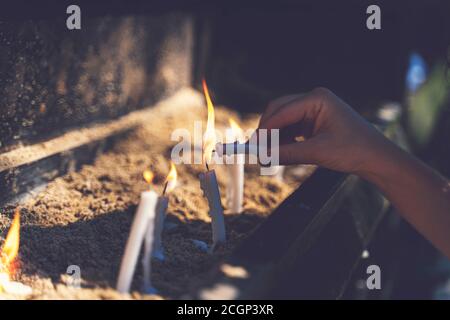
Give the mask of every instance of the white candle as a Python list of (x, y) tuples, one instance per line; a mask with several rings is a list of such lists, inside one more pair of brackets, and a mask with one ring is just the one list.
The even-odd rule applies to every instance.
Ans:
[(243, 208), (243, 200), (244, 188), (243, 190), (244, 182), (244, 165), (245, 155), (241, 154), (233, 156), (232, 155), (234, 163), (227, 165), (228, 176), (227, 189), (227, 206), (230, 212), (234, 213), (238, 213), (242, 212)]
[(153, 247), (146, 247), (146, 251), (148, 249), (152, 250), (152, 257), (156, 258), (162, 261), (165, 259), (163, 246), (162, 245), (162, 235), (166, 213), (168, 206), (169, 199), (165, 196), (159, 196), (156, 208), (156, 212), (154, 224), (154, 230), (152, 234), (148, 229), (146, 237), (153, 237), (154, 234), (153, 243)]
[[(227, 206), (230, 213), (239, 213), (243, 210), (244, 178), (244, 172), (245, 154), (235, 154), (231, 155), (227, 155), (225, 159), (228, 177), (226, 193), (227, 197)], [(227, 141), (241, 141), (243, 138), (243, 133), (241, 129), (234, 120), (229, 119), (231, 128), (226, 130), (226, 137)], [(218, 156), (221, 156), (220, 152)]]
[(169, 198), (166, 195), (176, 187), (177, 179), (177, 174), (175, 166), (172, 162), (171, 164), (171, 168), (166, 180), (165, 186), (162, 195), (158, 198), (155, 211), (155, 216), (154, 220), (150, 220), (146, 231), (145, 240), (145, 246), (143, 260), (144, 286), (144, 291), (147, 293), (155, 293), (156, 291), (151, 284), (151, 256), (161, 261), (165, 260), (164, 250), (162, 243), (162, 234), (164, 227), (164, 222), (169, 202)]
[(130, 234), (126, 246), (124, 255), (122, 259), (117, 285), (117, 290), (122, 293), (126, 293), (129, 292), (137, 261), (145, 234), (148, 230), (149, 226), (154, 224), (149, 222), (153, 220), (155, 216), (155, 211), (158, 200), (157, 194), (153, 191), (145, 191), (141, 193), (140, 202), (132, 224)]
[(143, 273), (144, 291), (147, 293), (154, 293), (155, 291), (152, 286), (151, 279), (151, 257), (154, 257), (162, 261), (164, 260), (164, 251), (162, 245), (162, 234), (165, 216), (168, 205), (168, 198), (161, 195), (158, 199), (155, 211), (155, 217), (153, 221), (151, 220), (149, 221), (146, 232), (144, 242), (145, 243), (143, 261)]
[[(207, 169), (208, 171), (199, 175), (201, 189), (203, 190), (204, 194), (207, 198), (209, 207), (209, 211), (212, 221), (212, 228), (213, 244), (211, 248), (212, 252), (218, 244), (226, 241), (225, 226), (224, 221), (223, 208), (221, 202), (220, 193), (215, 172), (216, 171)], [(214, 107), (209, 94), (205, 80), (203, 79), (202, 83), (208, 110), (207, 127), (204, 135), (203, 146), (203, 159), (208, 169), (208, 163), (211, 159), (212, 154), (216, 140), (214, 124), (215, 119), (214, 114)]]
[(259, 156), (259, 151), (262, 154), (266, 154), (266, 148), (262, 146), (258, 146), (257, 144), (250, 144), (249, 142), (243, 143), (236, 142), (232, 143), (228, 143), (224, 144), (218, 142), (215, 147), (215, 151), (219, 156), (223, 156), (227, 155), (229, 156), (235, 154), (235, 155), (240, 154), (247, 155), (245, 154), (253, 155), (257, 157)]
[(209, 207), (209, 214), (212, 220), (212, 232), (213, 244), (211, 250), (212, 252), (218, 243), (224, 243), (226, 240), (225, 226), (224, 219), (223, 208), (221, 203), (219, 187), (218, 186), (216, 175), (214, 170), (210, 170), (206, 172), (199, 175), (201, 189), (203, 190), (204, 194), (207, 198)]

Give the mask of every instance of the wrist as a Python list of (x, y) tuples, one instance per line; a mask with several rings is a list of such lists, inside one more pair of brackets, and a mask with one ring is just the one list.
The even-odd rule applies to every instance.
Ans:
[(383, 141), (379, 142), (377, 147), (371, 148), (371, 152), (367, 154), (367, 159), (364, 165), (360, 171), (355, 174), (359, 175), (362, 178), (374, 184), (383, 189), (384, 185), (394, 182), (399, 178), (398, 175), (402, 173), (402, 168), (405, 168), (411, 160), (411, 156), (395, 144), (383, 137)]

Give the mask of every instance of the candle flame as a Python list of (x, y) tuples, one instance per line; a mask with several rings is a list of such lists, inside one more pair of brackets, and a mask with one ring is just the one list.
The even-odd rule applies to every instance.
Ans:
[(230, 127), (232, 128), (234, 132), (238, 132), (242, 131), (241, 127), (238, 124), (233, 118), (230, 118), (228, 119)]
[(22, 296), (28, 295), (32, 293), (32, 288), (19, 282), (9, 280), (16, 274), (17, 258), (19, 250), (20, 238), (20, 209), (16, 208), (13, 220), (0, 252), (0, 293), (11, 294), (17, 296), (21, 295)]
[(233, 118), (230, 118), (228, 119), (231, 130), (232, 137), (231, 138), (236, 140), (239, 142), (243, 142), (243, 130)]
[(171, 168), (166, 178), (167, 187), (166, 188), (166, 192), (171, 192), (176, 187), (177, 179), (177, 173), (176, 168), (173, 162), (171, 162)]
[(154, 177), (154, 173), (148, 169), (143, 172), (143, 177), (145, 181), (149, 184), (150, 187), (151, 185)]
[(202, 83), (203, 89), (207, 105), (208, 111), (207, 125), (206, 130), (204, 135), (203, 148), (203, 158), (206, 164), (211, 161), (212, 153), (214, 149), (216, 141), (215, 126), (215, 122), (214, 107), (210, 97), (207, 85), (205, 80), (203, 78)]
[(230, 127), (234, 136), (234, 138), (240, 141), (242, 138), (243, 131), (241, 127), (238, 124), (233, 118), (230, 118), (228, 119)]
[(17, 208), (11, 225), (1, 250), (0, 272), (4, 272), (11, 276), (15, 274), (15, 260), (17, 256), (19, 251), (20, 235), (20, 212), (19, 208)]

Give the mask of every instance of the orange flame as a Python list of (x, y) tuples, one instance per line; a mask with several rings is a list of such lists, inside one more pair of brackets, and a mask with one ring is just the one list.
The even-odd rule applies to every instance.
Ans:
[(233, 141), (237, 140), (237, 141), (242, 143), (245, 140), (243, 136), (244, 134), (242, 129), (238, 124), (233, 118), (230, 118), (228, 119), (231, 130), (231, 133)]
[(150, 188), (154, 177), (154, 173), (148, 169), (143, 172), (143, 177), (145, 181), (149, 184), (149, 186)]
[(233, 118), (230, 118), (228, 119), (230, 127), (232, 128), (234, 132), (238, 132), (242, 131), (241, 127), (238, 124)]
[(1, 258), (0, 269), (6, 269), (2, 271), (8, 271), (8, 274), (13, 275), (15, 271), (15, 260), (17, 256), (19, 251), (20, 235), (20, 211), (18, 207), (15, 212), (14, 218), (9, 230), (6, 238), (1, 250)]
[(235, 139), (236, 139), (240, 142), (243, 142), (241, 141), (243, 138), (243, 130), (233, 118), (229, 118), (229, 124), (231, 128), (232, 133)]
[(202, 83), (203, 89), (207, 105), (208, 111), (207, 127), (204, 135), (203, 148), (203, 158), (206, 163), (211, 162), (212, 153), (214, 149), (216, 141), (215, 127), (214, 122), (215, 124), (214, 107), (210, 97), (207, 85), (205, 80), (203, 78)]
[(167, 183), (166, 192), (171, 192), (176, 187), (177, 179), (177, 173), (176, 168), (173, 162), (171, 162), (171, 168), (168, 175), (167, 176), (165, 182)]

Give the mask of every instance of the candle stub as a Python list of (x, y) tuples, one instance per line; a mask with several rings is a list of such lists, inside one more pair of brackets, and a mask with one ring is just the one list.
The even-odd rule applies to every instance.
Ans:
[(213, 244), (212, 249), (213, 251), (217, 244), (226, 242), (226, 236), (224, 218), (223, 208), (221, 202), (220, 193), (215, 172), (213, 169), (204, 173), (200, 173), (199, 177), (201, 189), (203, 190), (204, 194), (207, 198), (209, 207), (209, 213), (211, 217), (212, 221), (212, 232)]
[[(155, 211), (158, 199), (157, 194), (153, 191), (146, 191), (141, 193), (141, 199), (135, 215), (127, 242), (124, 255), (121, 263), (117, 285), (117, 290), (122, 293), (126, 293), (129, 292), (136, 265), (139, 254), (145, 234), (150, 226), (151, 224), (153, 227), (153, 220), (155, 216)], [(152, 224), (148, 222), (152, 220)]]

